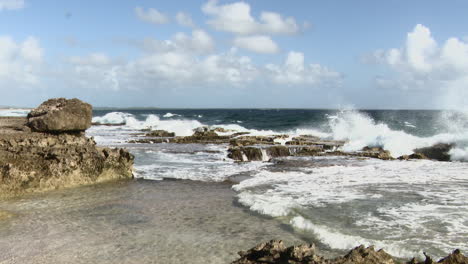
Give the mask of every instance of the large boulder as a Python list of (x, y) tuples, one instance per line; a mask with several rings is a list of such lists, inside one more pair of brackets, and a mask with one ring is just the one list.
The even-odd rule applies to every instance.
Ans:
[(28, 120), (27, 124), (33, 131), (42, 132), (60, 133), (69, 132), (77, 132), (84, 131), (91, 126), (92, 116), (92, 106), (77, 99), (54, 98), (46, 101), (28, 114)]

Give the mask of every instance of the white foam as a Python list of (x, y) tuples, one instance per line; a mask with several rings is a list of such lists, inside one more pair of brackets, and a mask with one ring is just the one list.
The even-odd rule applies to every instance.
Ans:
[(404, 155), (412, 154), (414, 149), (418, 148), (431, 146), (438, 143), (460, 143), (468, 141), (468, 134), (467, 130), (443, 133), (429, 137), (418, 137), (399, 130), (393, 130), (383, 123), (377, 123), (370, 117), (362, 113), (355, 111), (342, 111), (338, 116), (330, 121), (330, 126), (332, 130), (331, 137), (336, 140), (344, 140), (348, 142), (341, 148), (345, 151), (357, 151), (367, 146), (372, 147), (381, 147), (389, 151), (393, 157), (397, 157)]
[(165, 152), (161, 150), (151, 153), (151, 163), (136, 165), (135, 168), (141, 178), (156, 180), (161, 180), (165, 178), (180, 179), (211, 182), (219, 182), (227, 180), (230, 176), (249, 171), (254, 171), (265, 165), (260, 162), (236, 163), (224, 159), (227, 154), (224, 149), (221, 150), (219, 146), (213, 148), (221, 151), (217, 153), (196, 152), (198, 153), (177, 153)]
[(466, 148), (454, 148), (449, 151), (449, 155), (450, 155), (452, 160), (457, 161), (468, 161), (468, 147), (464, 147)]
[(30, 109), (0, 109), (0, 116), (7, 117), (23, 117), (27, 116), (30, 111)]
[[(344, 249), (359, 244), (372, 244), (382, 247), (398, 256), (405, 257), (415, 253), (413, 251), (403, 252), (399, 244), (394, 244), (378, 239), (367, 238), (364, 234), (379, 234), (385, 239), (406, 241), (411, 238), (406, 244), (431, 243), (442, 250), (448, 251), (458, 248), (468, 250), (465, 239), (468, 234), (466, 222), (468, 218), (468, 204), (466, 200), (466, 187), (468, 183), (468, 163), (423, 161), (392, 161), (345, 159), (342, 164), (328, 167), (306, 168), (299, 172), (295, 171), (277, 172), (261, 171), (253, 177), (233, 186), (234, 190), (238, 192), (239, 202), (254, 211), (276, 217), (280, 216), (295, 218), (298, 212), (312, 208), (326, 208), (342, 204), (354, 203), (359, 204), (363, 201), (386, 200), (381, 206), (377, 215), (371, 214), (358, 215), (354, 225), (359, 226), (359, 232), (337, 239), (340, 235), (319, 226), (308, 226), (332, 247)], [(410, 197), (422, 197), (413, 201), (411, 205), (399, 203), (402, 192)], [(443, 224), (444, 228), (432, 228), (428, 221)], [(291, 224), (299, 225), (297, 219)], [(425, 233), (431, 238), (423, 238)]]
[(359, 236), (349, 235), (343, 233), (325, 226), (315, 224), (308, 220), (300, 216), (296, 216), (289, 221), (291, 225), (297, 228), (313, 232), (321, 242), (333, 248), (347, 250), (362, 245), (367, 247), (372, 245), (376, 247), (376, 250), (382, 248), (388, 253), (395, 256), (410, 258), (417, 256), (423, 257), (422, 251), (411, 251), (407, 250), (404, 241), (397, 242), (395, 241), (383, 241), (366, 239)]
[(135, 119), (135, 118), (132, 114), (120, 112), (110, 112), (112, 113), (108, 113), (103, 116), (93, 117), (92, 121), (95, 123), (108, 124), (123, 124), (127, 123), (127, 121), (131, 119)]
[(163, 115), (164, 118), (169, 118), (177, 116), (181, 116), (177, 114), (174, 114), (169, 112)]
[(416, 128), (417, 127), (409, 122), (405, 121), (404, 124), (406, 127)]
[[(133, 115), (128, 113), (116, 112), (112, 112), (100, 117), (94, 117), (93, 122), (105, 123), (114, 124), (125, 124), (123, 129), (132, 130), (150, 129), (157, 130), (165, 130), (170, 132), (174, 132), (178, 136), (188, 136), (193, 134), (193, 129), (200, 127), (205, 125), (196, 120), (176, 119), (162, 120), (156, 115), (151, 114), (147, 116), (145, 120), (139, 120)], [(103, 129), (111, 130), (116, 128), (109, 127)]]

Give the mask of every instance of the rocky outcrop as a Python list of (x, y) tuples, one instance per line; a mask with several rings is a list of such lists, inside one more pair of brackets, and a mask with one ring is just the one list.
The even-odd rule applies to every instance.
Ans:
[(154, 130), (145, 134), (146, 137), (175, 137), (175, 133), (174, 132), (170, 132), (163, 130)]
[(53, 98), (55, 99), (50, 99), (31, 111), (28, 115), (28, 120), (27, 124), (33, 131), (42, 132), (53, 132), (57, 133), (70, 132), (75, 132), (84, 131), (91, 126), (92, 114), (92, 106), (77, 99)]
[(382, 149), (383, 148), (371, 148), (367, 147), (360, 151), (354, 152), (330, 151), (334, 149), (338, 143), (331, 141), (320, 141), (310, 145), (263, 145), (232, 147), (228, 149), (228, 158), (238, 161), (268, 161), (272, 158), (292, 156), (351, 156), (358, 157), (375, 158), (385, 160), (390, 160), (394, 159), (390, 154), (390, 152)]
[[(31, 192), (40, 192), (60, 188), (90, 184), (113, 180), (132, 178), (133, 156), (125, 150), (97, 147), (94, 140), (85, 136), (83, 132), (77, 132), (77, 126), (59, 125), (65, 129), (73, 127), (76, 129), (66, 130), (67, 133), (56, 130), (50, 130), (51, 133), (29, 131), (28, 126), (30, 122), (25, 118), (0, 118), (0, 198), (9, 197)], [(52, 114), (56, 117), (63, 117), (59, 109)], [(73, 112), (71, 116), (76, 117), (80, 113)], [(35, 113), (40, 112), (36, 108)]]
[[(318, 255), (314, 245), (305, 245), (286, 247), (281, 240), (273, 240), (266, 243), (262, 243), (247, 251), (243, 251), (239, 252), (240, 258), (232, 263), (233, 264), (318, 264), (391, 264), (400, 263), (382, 249), (377, 251), (372, 247), (366, 247), (362, 245), (352, 249), (349, 253), (344, 256), (331, 259), (327, 259)], [(468, 258), (461, 254), (459, 250), (455, 250), (453, 253), (437, 262), (435, 262), (427, 255), (425, 260), (419, 263), (415, 258), (405, 263), (412, 264), (433, 264), (437, 263), (448, 264), (468, 264)]]
[(453, 146), (452, 144), (448, 144), (440, 143), (441, 144), (437, 144), (430, 147), (421, 148), (417, 149), (414, 150), (414, 153), (420, 154), (429, 159), (431, 159), (441, 161), (450, 161), (450, 156), (449, 152), (452, 148)]

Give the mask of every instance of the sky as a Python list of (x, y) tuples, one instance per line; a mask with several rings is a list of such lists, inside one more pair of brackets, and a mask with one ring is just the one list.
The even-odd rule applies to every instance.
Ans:
[(222, 108), (339, 108), (348, 107), (374, 109), (414, 109), (467, 108), (468, 101), (468, 1), (404, 0), (385, 1), (365, 0), (298, 0), (294, 1), (274, 0), (229, 1), (225, 0), (158, 1), (152, 0), (69, 0), (0, 0), (0, 105), (17, 106), (34, 106), (51, 97), (79, 98), (96, 106), (127, 107)]

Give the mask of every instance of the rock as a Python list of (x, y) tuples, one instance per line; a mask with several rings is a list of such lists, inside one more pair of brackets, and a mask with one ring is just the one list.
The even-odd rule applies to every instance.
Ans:
[[(76, 99), (69, 100), (63, 99), (51, 99), (32, 111), (29, 118), (6, 118), (0, 117), (0, 198), (10, 197), (32, 192), (41, 192), (61, 188), (98, 183), (107, 181), (133, 178), (132, 170), (134, 157), (127, 151), (123, 149), (113, 149), (96, 146), (96, 142), (91, 138), (87, 138), (81, 131), (89, 127), (90, 123), (91, 106)], [(41, 133), (33, 132), (24, 129), (28, 124), (36, 130), (49, 133)], [(89, 114), (89, 118), (85, 117)]]
[(454, 145), (452, 144), (439, 143), (439, 144), (434, 145), (434, 146), (416, 149), (415, 148), (414, 153), (417, 153), (423, 155), (429, 159), (431, 159), (441, 161), (450, 161), (450, 157), (449, 152)]
[(275, 144), (274, 140), (276, 136), (240, 136), (233, 139), (228, 143), (233, 146), (244, 146), (263, 145), (273, 145)]
[[(314, 245), (305, 245), (286, 247), (281, 240), (273, 240), (266, 243), (262, 243), (247, 251), (242, 251), (238, 253), (241, 258), (231, 263), (234, 264), (318, 264), (391, 264), (400, 263), (399, 261), (395, 261), (392, 256), (381, 249), (376, 251), (373, 246), (366, 247), (362, 245), (352, 249), (349, 253), (344, 256), (331, 259), (326, 259), (318, 255)], [(461, 254), (459, 250), (455, 250), (453, 253), (437, 262), (443, 264), (468, 264), (468, 258)], [(410, 260), (407, 264), (436, 264), (427, 254), (425, 262), (419, 262), (415, 259)]]
[(374, 158), (385, 160), (391, 160), (395, 159), (391, 156), (391, 153), (387, 150), (385, 150), (380, 147), (364, 147), (361, 152), (358, 152), (357, 154), (358, 156)]
[(77, 99), (72, 99), (68, 100), (64, 98), (54, 98), (56, 99), (51, 99), (43, 103), (37, 108), (32, 110), (28, 115), (28, 121), (27, 125), (34, 131), (41, 132), (50, 132), (54, 133), (69, 132), (77, 132), (84, 131), (91, 126), (92, 114), (92, 106)]
[(273, 147), (268, 147), (266, 150), (267, 155), (272, 158), (278, 157), (282, 157), (291, 156), (291, 154), (289, 148), (286, 146), (271, 146)]
[(446, 264), (459, 264), (463, 263), (464, 264), (468, 264), (468, 257), (464, 256), (458, 249), (454, 251), (446, 257), (438, 261), (440, 262), (437, 263)]
[(155, 131), (151, 131), (145, 134), (146, 137), (174, 137), (175, 135), (175, 133), (174, 132), (170, 132), (163, 130), (153, 130)]
[(428, 159), (424, 154), (418, 153), (414, 153), (410, 155), (405, 155), (398, 157), (399, 160), (403, 160), (418, 159)]
[(397, 263), (393, 260), (392, 256), (387, 253), (381, 249), (376, 252), (373, 246), (367, 247), (367, 248), (362, 245), (351, 250), (346, 256), (335, 259), (332, 263), (341, 264), (352, 264), (356, 263), (369, 264), (393, 264)]

